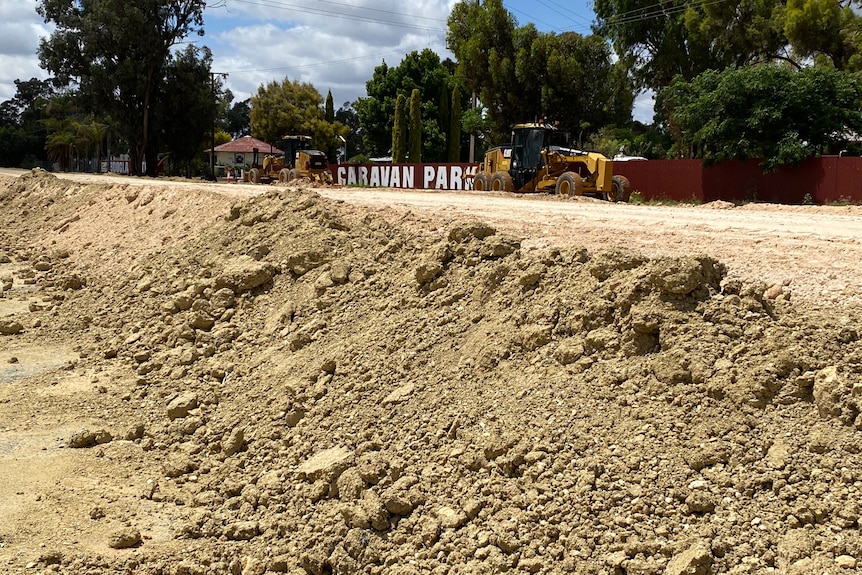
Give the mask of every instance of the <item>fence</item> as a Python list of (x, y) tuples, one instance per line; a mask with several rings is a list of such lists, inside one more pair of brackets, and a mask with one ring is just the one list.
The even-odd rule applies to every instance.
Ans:
[(775, 173), (763, 174), (758, 160), (725, 162), (705, 168), (700, 160), (658, 160), (614, 163), (614, 173), (628, 177), (634, 190), (647, 200), (660, 199), (710, 201), (757, 201), (786, 204), (847, 202), (862, 203), (862, 157), (821, 157), (809, 159), (799, 165), (783, 167)]
[[(668, 200), (709, 202), (719, 200), (739, 202), (756, 201), (788, 204), (845, 202), (862, 203), (862, 157), (820, 157), (808, 159), (800, 165), (783, 167), (775, 173), (763, 174), (759, 160), (725, 162), (706, 168), (700, 160), (662, 160), (615, 162), (613, 168), (615, 174), (626, 176), (630, 181), (634, 190), (645, 200)], [(452, 190), (472, 189), (472, 177), (479, 164), (438, 164), (393, 164), (331, 165), (337, 183), (350, 186), (410, 188)]]

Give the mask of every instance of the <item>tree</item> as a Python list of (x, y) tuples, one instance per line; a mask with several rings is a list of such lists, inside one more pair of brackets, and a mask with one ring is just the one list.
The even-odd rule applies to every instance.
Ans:
[(0, 103), (0, 165), (12, 167), (33, 167), (45, 158), (44, 144), (46, 137), (45, 129), (40, 121), (45, 104), (52, 93), (50, 82), (34, 78), (24, 81), (15, 79), (16, 93), (12, 99)]
[(259, 87), (256, 95), (252, 96), (250, 116), (252, 136), (273, 143), (285, 135), (302, 135), (311, 133), (310, 124), (312, 120), (323, 117), (323, 112), (320, 108), (324, 100), (312, 84), (286, 78), (281, 82), (272, 81)]
[(410, 95), (414, 89), (421, 89), (422, 134), (422, 157), (427, 161), (444, 161), (447, 153), (446, 133), (448, 126), (439, 124), (439, 101), (441, 90), (449, 92), (457, 82), (453, 75), (454, 63), (448, 60), (441, 62), (439, 56), (428, 48), (419, 52), (410, 52), (397, 67), (390, 67), (384, 62), (376, 68), (372, 77), (366, 84), (367, 97), (359, 98), (354, 104), (362, 126), (364, 146), (370, 155), (386, 155), (391, 148), (391, 129), (395, 115), (395, 103), (399, 94)]
[(597, 127), (609, 123), (628, 123), (631, 119), (633, 90), (625, 69), (616, 63), (605, 40), (597, 36), (583, 36), (570, 32), (561, 34), (539, 33), (531, 23), (520, 28), (500, 0), (488, 0), (480, 4), (463, 0), (453, 7), (448, 23), (447, 44), (458, 60), (458, 77), (477, 94), (485, 112), (483, 122), (490, 126), (490, 137), (494, 143), (508, 141), (512, 124), (543, 119), (559, 120), (564, 127), (571, 130), (585, 122)]
[(460, 162), (461, 138), (461, 102), (459, 90), (456, 85), (452, 91), (451, 104), (449, 136), (448, 157), (448, 162)]
[(396, 99), (395, 116), (392, 131), (392, 139), (391, 154), (393, 163), (404, 163), (406, 159), (407, 149), (407, 143), (406, 138), (407, 126), (406, 113), (405, 109), (406, 105), (406, 100), (403, 94), (399, 94)]
[(797, 55), (802, 58), (814, 58), (820, 63), (827, 63), (839, 70), (856, 71), (862, 70), (862, 46), (859, 39), (862, 34), (862, 20), (852, 7), (833, 0), (787, 0), (786, 6), (783, 12), (783, 30)]
[(170, 59), (172, 47), (194, 33), (202, 35), (204, 0), (90, 0), (86, 2), (75, 0), (41, 0), (37, 10), (46, 22), (54, 22), (55, 28), (51, 35), (40, 42), (39, 53), (41, 66), (54, 74), (56, 85), (78, 84), (82, 93), (91, 99), (94, 107), (107, 112), (118, 120), (130, 146), (131, 172), (140, 174), (141, 160), (147, 158), (147, 174), (155, 176), (158, 150), (151, 140), (157, 138), (157, 113), (163, 85), (163, 71)]
[(69, 94), (62, 94), (52, 98), (47, 103), (44, 110), (45, 116), (42, 121), (48, 136), (45, 141), (45, 149), (50, 160), (59, 165), (60, 170), (66, 172), (71, 170), (73, 161), (73, 155), (80, 122), (76, 117), (80, 117), (73, 96)]
[(828, 63), (838, 70), (862, 70), (861, 46), (858, 39), (862, 30), (862, 20), (850, 5), (857, 2), (826, 0), (742, 0), (738, 2), (716, 2), (712, 0), (681, 1), (676, 0), (658, 5), (652, 0), (596, 0), (597, 32), (608, 38), (625, 66), (631, 70), (637, 86), (658, 89), (668, 85), (677, 74), (687, 81), (710, 69), (721, 69), (758, 63), (783, 61), (802, 68), (811, 58), (818, 63)]
[(325, 102), (325, 110), (324, 119), (328, 122), (335, 122), (335, 115), (333, 99), (331, 91), (328, 91), (327, 96)]
[(190, 44), (183, 50), (176, 53), (166, 67), (166, 73), (164, 85), (165, 96), (160, 103), (159, 116), (163, 118), (161, 136), (161, 140), (171, 159), (170, 163), (174, 168), (183, 172), (187, 177), (191, 177), (193, 160), (200, 159), (203, 150), (209, 148), (216, 115), (216, 103), (212, 97), (210, 72), (212, 55), (208, 48), (200, 49)]
[(447, 45), (458, 61), (458, 76), (471, 91), (477, 93), (482, 103), (488, 111), (489, 120), (492, 124), (493, 139), (502, 141), (508, 136), (512, 123), (529, 119), (529, 107), (515, 79), (515, 65), (516, 53), (520, 46), (516, 46), (516, 20), (504, 7), (501, 0), (487, 0), (482, 4), (466, 1), (458, 2), (453, 8), (448, 21)]
[(312, 146), (323, 151), (330, 157), (336, 157), (341, 142), (336, 136), (346, 134), (348, 129), (337, 121), (329, 122), (325, 120), (325, 112), (322, 106), (324, 99), (312, 84), (286, 78), (281, 83), (273, 81), (265, 86), (261, 85), (256, 95), (251, 97), (251, 108), (250, 115), (252, 135), (260, 139), (274, 144), (287, 135), (312, 135)]
[(414, 89), (411, 94), (410, 102), (409, 129), (409, 148), (408, 157), (410, 162), (417, 163), (421, 162), (422, 142), (422, 121), (420, 92), (418, 89)]
[(450, 116), (452, 109), (449, 98), (451, 89), (447, 86), (445, 86), (441, 89), (438, 110), (438, 125), (443, 133), (447, 148), (447, 158), (450, 142), (450, 138), (451, 120)]
[(737, 159), (764, 158), (763, 167), (768, 172), (783, 164), (794, 163), (825, 149), (848, 134), (862, 132), (862, 80), (854, 75), (826, 68), (813, 67), (795, 71), (786, 66), (762, 65), (722, 71), (707, 71), (688, 83), (681, 75), (660, 94), (659, 100), (668, 117), (677, 150), (686, 151), (709, 162)]
[(242, 101), (234, 103), (226, 112), (226, 130), (233, 138), (237, 138), (251, 134), (250, 114), (250, 98)]
[(355, 156), (359, 153), (362, 142), (362, 130), (359, 121), (358, 115), (353, 105), (349, 102), (345, 102), (335, 113), (336, 120), (347, 128), (348, 132), (344, 136), (346, 140), (347, 152), (346, 160)]

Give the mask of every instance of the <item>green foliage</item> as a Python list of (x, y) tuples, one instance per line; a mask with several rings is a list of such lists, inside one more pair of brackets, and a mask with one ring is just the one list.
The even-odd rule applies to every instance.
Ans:
[(638, 87), (648, 87), (657, 90), (669, 85), (675, 76), (690, 80), (710, 69), (718, 70), (771, 61), (788, 61), (799, 68), (812, 61), (842, 70), (855, 71), (862, 70), (862, 44), (858, 41), (862, 30), (862, 19), (851, 6), (852, 2), (837, 2), (833, 0), (743, 0), (736, 2), (716, 2), (712, 0), (672, 0), (661, 5), (661, 15), (654, 0), (596, 0), (597, 31), (609, 39), (622, 62), (631, 72)]
[(862, 81), (857, 76), (829, 69), (811, 68), (795, 71), (782, 66), (763, 65), (719, 72), (709, 71), (688, 82), (679, 77), (661, 94), (660, 100), (673, 128), (676, 151), (711, 162), (733, 159), (764, 158), (763, 167), (769, 172), (781, 165), (798, 162), (845, 138), (844, 134), (862, 132)]
[(202, 35), (204, 0), (89, 0), (83, 3), (76, 0), (41, 0), (37, 10), (47, 22), (54, 23), (54, 31), (40, 42), (39, 53), (41, 66), (54, 74), (56, 85), (61, 86), (77, 83), (82, 94), (89, 102), (88, 107), (116, 118), (121, 131), (129, 145), (132, 173), (139, 173), (142, 158), (146, 157), (148, 173), (155, 176), (158, 148), (150, 141), (158, 138), (158, 111), (160, 101), (169, 96), (163, 91), (164, 69), (170, 60), (172, 47), (194, 33)]
[(251, 108), (250, 103), (251, 99), (246, 99), (232, 105), (226, 112), (226, 130), (235, 138), (237, 138), (251, 134), (250, 112)]
[(166, 67), (164, 90), (171, 96), (160, 101), (159, 112), (163, 150), (170, 155), (171, 173), (182, 173), (188, 177), (192, 176), (192, 162), (202, 154), (203, 150), (209, 148), (216, 115), (216, 106), (210, 86), (210, 71), (212, 55), (208, 48), (200, 49), (193, 45), (188, 45), (185, 49), (176, 53)]
[(323, 112), (320, 107), (324, 100), (312, 84), (286, 78), (280, 82), (273, 81), (259, 87), (256, 95), (252, 96), (250, 116), (252, 135), (271, 144), (286, 135), (303, 135), (311, 132), (310, 125), (312, 120), (323, 119)]
[(862, 57), (859, 39), (862, 32), (862, 20), (851, 7), (832, 0), (788, 0), (783, 13), (784, 26), (783, 31), (799, 57), (804, 58), (814, 58), (819, 61), (826, 61), (838, 70), (859, 71), (862, 67)]
[(441, 88), (439, 103), (437, 111), (438, 115), (438, 125), (443, 133), (445, 142), (447, 147), (447, 158), (450, 144), (451, 118), (452, 107), (450, 103), (450, 91), (448, 87)]
[(408, 136), (409, 140), (408, 151), (408, 158), (410, 162), (417, 163), (421, 162), (422, 142), (422, 118), (420, 97), (420, 90), (414, 89), (411, 94), (410, 101), (409, 124)]
[(455, 65), (448, 61), (441, 62), (439, 56), (429, 48), (418, 52), (410, 52), (397, 67), (391, 68), (384, 62), (375, 69), (373, 76), (366, 84), (367, 97), (359, 99), (353, 104), (359, 117), (365, 150), (373, 157), (390, 154), (392, 139), (392, 128), (395, 117), (395, 104), (399, 94), (409, 96), (414, 89), (421, 89), (422, 139), (422, 157), (427, 161), (444, 161), (447, 155), (447, 139), (448, 125), (440, 125), (440, 112), (439, 105), (442, 91), (450, 92), (456, 81), (452, 71)]
[(324, 99), (312, 84), (286, 78), (281, 82), (272, 81), (265, 86), (261, 85), (256, 95), (252, 96), (250, 116), (252, 135), (264, 141), (275, 144), (286, 135), (312, 135), (312, 146), (326, 153), (328, 158), (335, 158), (341, 143), (337, 136), (347, 134), (348, 128), (337, 121), (330, 122), (325, 119)]
[(347, 134), (343, 136), (346, 138), (347, 151), (347, 157), (350, 158), (356, 156), (361, 148), (361, 128), (357, 112), (350, 102), (345, 102), (335, 113), (336, 120), (347, 128)]
[(729, 66), (740, 66), (759, 61), (786, 57), (784, 50), (786, 43), (782, 33), (780, 14), (783, 0), (741, 0), (737, 2), (716, 2), (712, 0), (672, 0), (659, 6), (652, 0), (596, 0), (597, 31), (610, 40), (624, 67), (631, 71), (638, 87), (647, 87), (657, 90), (667, 85), (678, 75), (688, 80), (709, 69), (722, 69)]
[(27, 81), (15, 80), (16, 94), (12, 99), (0, 103), (0, 165), (11, 167), (23, 167), (27, 164), (35, 165), (46, 158), (44, 151), (45, 130), (40, 121), (43, 109), (52, 92), (49, 82), (33, 78)]
[(448, 45), (458, 60), (458, 75), (469, 88), (475, 91), (486, 110), (487, 121), (490, 127), (490, 138), (493, 143), (508, 141), (512, 124), (544, 118), (557, 121), (570, 130), (586, 121), (594, 127), (613, 123), (621, 124), (630, 121), (633, 98), (633, 91), (624, 68), (614, 63), (610, 48), (602, 37), (583, 36), (570, 32), (559, 34), (538, 32), (531, 23), (520, 28), (500, 0), (488, 0), (481, 4), (463, 0), (454, 7), (449, 19)]
[(406, 100), (403, 94), (399, 94), (396, 99), (395, 114), (391, 137), (392, 137), (391, 154), (393, 163), (402, 163), (406, 161), (407, 147), (407, 143), (406, 134), (407, 130), (406, 109)]
[(458, 86), (453, 88), (451, 100), (451, 105), (448, 154), (447, 158), (449, 162), (460, 162), (461, 138), (461, 100)]
[(325, 102), (325, 106), (324, 119), (328, 122), (335, 122), (335, 115), (333, 99), (331, 91), (328, 91), (327, 96)]
[(61, 171), (68, 171), (76, 167), (79, 162), (94, 159), (98, 162), (101, 158), (103, 144), (111, 126), (110, 120), (106, 118), (98, 119), (91, 114), (86, 114), (80, 104), (80, 99), (75, 93), (68, 93), (53, 96), (46, 101), (43, 110), (43, 117), (40, 121), (47, 135), (44, 144), (48, 159), (58, 164)]

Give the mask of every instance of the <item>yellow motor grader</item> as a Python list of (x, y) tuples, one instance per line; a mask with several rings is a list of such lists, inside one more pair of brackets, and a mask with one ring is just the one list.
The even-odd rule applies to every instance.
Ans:
[(506, 144), (492, 148), (486, 152), (482, 163), (473, 178), (474, 190), (483, 191), (490, 189), (490, 181), (493, 174), (497, 172), (508, 172), (510, 168), (510, 163), (512, 148), (511, 144)]
[(321, 151), (310, 148), (311, 136), (298, 135), (294, 136), (285, 136), (278, 142), (284, 151), (283, 155), (271, 153), (264, 156), (262, 163), (258, 163), (259, 153), (257, 149), (253, 149), (253, 161), (248, 180), (256, 184), (263, 183), (268, 184), (276, 180), (282, 183), (287, 183), (302, 178), (307, 178), (313, 181), (328, 185), (333, 183), (332, 173), (329, 169), (326, 155)]
[(613, 175), (613, 161), (600, 153), (580, 151), (560, 145), (566, 143), (555, 126), (544, 123), (526, 123), (514, 125), (511, 145), (499, 146), (488, 151), (474, 179), (474, 189), (523, 193), (536, 192), (549, 192), (564, 196), (592, 196), (614, 202), (628, 202), (631, 194), (631, 187), (627, 178)]

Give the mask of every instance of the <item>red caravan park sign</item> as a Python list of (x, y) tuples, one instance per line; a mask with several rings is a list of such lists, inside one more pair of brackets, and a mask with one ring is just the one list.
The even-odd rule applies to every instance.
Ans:
[(382, 187), (449, 190), (473, 190), (472, 176), (477, 172), (478, 164), (460, 164), (440, 163), (438, 164), (384, 164), (338, 165), (330, 167), (336, 183), (341, 185), (363, 187)]

